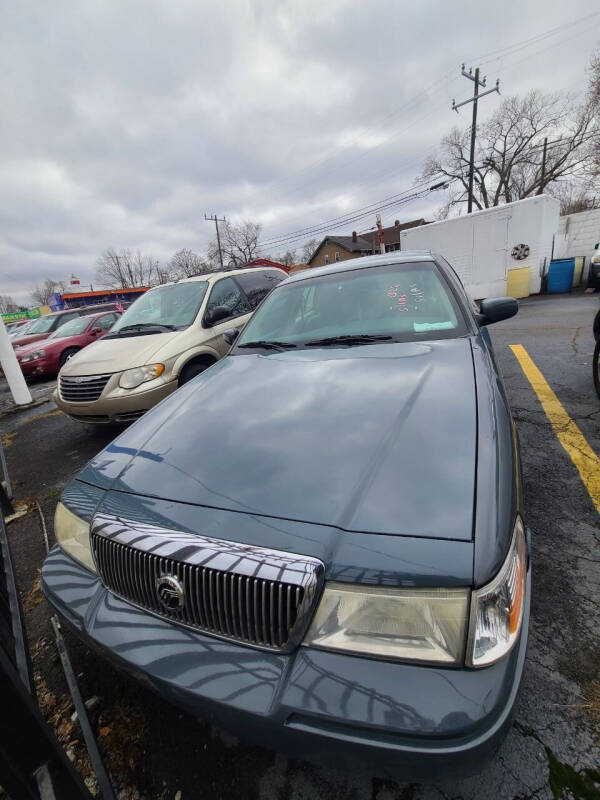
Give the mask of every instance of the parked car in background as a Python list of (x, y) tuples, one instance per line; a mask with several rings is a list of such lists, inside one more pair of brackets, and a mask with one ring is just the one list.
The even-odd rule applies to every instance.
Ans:
[(59, 408), (76, 420), (89, 423), (130, 422), (221, 358), (231, 346), (225, 333), (233, 328), (241, 328), (261, 301), (287, 274), (278, 268), (256, 268), (209, 274), (158, 286), (148, 291), (134, 302), (100, 343), (71, 358), (61, 371), (54, 399)]
[(24, 328), (27, 324), (31, 322), (31, 320), (24, 319), (26, 320), (21, 320), (11, 323), (5, 325), (5, 328), (9, 337), (13, 336), (20, 330)]
[(39, 317), (32, 322), (22, 334), (18, 334), (11, 340), (14, 348), (20, 346), (48, 338), (52, 333), (70, 320), (104, 311), (112, 311), (117, 310), (117, 303), (107, 303), (104, 304), (85, 306), (52, 313)]
[(102, 451), (66, 488), (54, 518), (57, 542), (42, 568), (43, 589), (49, 601), (89, 643), (193, 715), (209, 714), (257, 742), (301, 756), (368, 764), (377, 773), (409, 780), (479, 769), (508, 731), (524, 664), (530, 604), (529, 537), (523, 518), (517, 438), (502, 380), (493, 357), (485, 326), (516, 314), (518, 302), (510, 297), (484, 300), (474, 314), (459, 279), (445, 261), (424, 253), (395, 252), (298, 273), (275, 288), (252, 317), (225, 358), (152, 411)]
[(43, 342), (37, 341), (15, 348), (15, 354), (25, 376), (44, 375), (56, 375), (64, 364), (76, 353), (88, 345), (105, 335), (121, 314), (115, 311), (78, 317), (70, 320), (50, 334)]

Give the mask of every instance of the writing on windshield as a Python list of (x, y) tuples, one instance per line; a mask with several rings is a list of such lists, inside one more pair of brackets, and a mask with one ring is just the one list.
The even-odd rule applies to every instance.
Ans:
[(395, 340), (402, 341), (455, 336), (464, 332), (464, 319), (443, 277), (434, 262), (424, 261), (349, 270), (294, 282), (275, 289), (248, 323), (238, 341), (238, 348), (251, 345), (247, 343), (276, 341), (279, 346), (292, 343), (298, 346), (334, 346), (338, 344), (355, 345)]

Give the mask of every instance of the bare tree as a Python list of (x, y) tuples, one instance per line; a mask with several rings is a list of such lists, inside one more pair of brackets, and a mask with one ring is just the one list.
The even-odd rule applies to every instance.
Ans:
[(168, 265), (168, 269), (173, 279), (183, 277), (192, 277), (211, 270), (211, 266), (203, 259), (199, 255), (188, 249), (183, 248), (177, 251), (170, 260)]
[[(487, 208), (531, 196), (558, 179), (578, 174), (590, 159), (592, 142), (597, 132), (597, 124), (589, 101), (580, 107), (574, 107), (572, 98), (563, 94), (545, 95), (538, 91), (533, 91), (521, 99), (516, 96), (507, 98), (488, 121), (478, 129), (474, 174), (474, 204), (477, 209)], [(428, 158), (422, 177), (427, 180), (442, 175), (455, 181), (444, 213), (467, 202), (468, 189), (470, 130), (454, 128), (442, 141), (439, 155)], [(547, 152), (544, 180), (542, 185), (542, 144), (546, 136), (550, 143)]]
[(312, 238), (302, 246), (302, 263), (308, 263), (316, 251), (320, 243), (316, 238)]
[(281, 264), (289, 267), (297, 263), (296, 252), (295, 250), (288, 250), (282, 255), (277, 256), (274, 260)]
[(98, 259), (96, 265), (96, 280), (108, 288), (130, 288), (153, 285), (158, 282), (160, 263), (151, 256), (143, 254), (140, 250), (134, 252), (124, 248), (118, 251), (113, 248), (109, 248)]
[(42, 283), (35, 286), (31, 292), (31, 296), (34, 302), (40, 305), (46, 305), (53, 294), (58, 293), (66, 292), (66, 285), (64, 281), (57, 281), (53, 279), (45, 279)]
[(600, 208), (600, 196), (594, 193), (590, 189), (588, 181), (559, 181), (552, 185), (550, 192), (561, 204), (561, 215), (570, 214)]
[(19, 311), (19, 306), (15, 302), (12, 296), (6, 295), (0, 295), (0, 313), (4, 314), (9, 313), (13, 313)]
[[(231, 268), (240, 268), (257, 256), (259, 247), (259, 238), (261, 225), (247, 221), (237, 224), (233, 224), (227, 221), (221, 225), (220, 230), (221, 247), (224, 266)], [(220, 268), (220, 263), (217, 242), (215, 238), (209, 247), (208, 258), (213, 268)]]
[[(600, 49), (593, 56), (590, 63), (590, 76), (588, 90), (588, 101), (592, 112), (595, 118), (596, 128), (596, 135), (592, 144), (592, 156), (588, 171), (589, 176), (592, 180), (600, 176)], [(597, 182), (593, 183), (596, 187)]]

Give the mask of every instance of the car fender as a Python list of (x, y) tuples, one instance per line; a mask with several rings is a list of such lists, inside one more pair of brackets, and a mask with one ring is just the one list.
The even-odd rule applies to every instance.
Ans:
[(185, 366), (193, 360), (199, 357), (205, 357), (213, 359), (216, 363), (221, 357), (215, 349), (206, 345), (200, 345), (189, 349), (177, 356), (171, 371), (172, 378), (178, 377)]

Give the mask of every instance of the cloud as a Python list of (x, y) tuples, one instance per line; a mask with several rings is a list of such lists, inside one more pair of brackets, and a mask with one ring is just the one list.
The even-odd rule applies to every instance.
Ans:
[[(574, 0), (568, 8), (536, 0), (498, 4), (490, 8), (462, 0), (450, 5), (427, 0), (418, 4), (384, 0), (230, 0), (225, 3), (155, 0), (43, 5), (31, 0), (4, 6), (0, 38), (2, 125), (0, 129), (0, 291), (25, 301), (33, 284), (47, 277), (66, 278), (73, 271), (86, 285), (93, 280), (95, 259), (107, 247), (142, 248), (164, 261), (181, 246), (204, 252), (214, 232), (203, 212), (261, 221), (266, 239), (316, 223), (406, 189), (420, 171), (424, 159), (452, 124), (469, 125), (468, 114), (452, 115), (450, 102), (467, 96), (471, 86), (460, 76), (459, 63), (479, 55), (491, 77), (501, 75), (503, 92), (580, 87), (595, 40), (589, 25), (570, 28), (568, 46), (560, 47), (559, 35), (500, 57), (495, 51), (590, 12), (587, 0)], [(386, 222), (435, 212), (436, 198), (430, 198), (390, 213)], [(494, 108), (494, 98), (481, 105), (481, 120)]]

